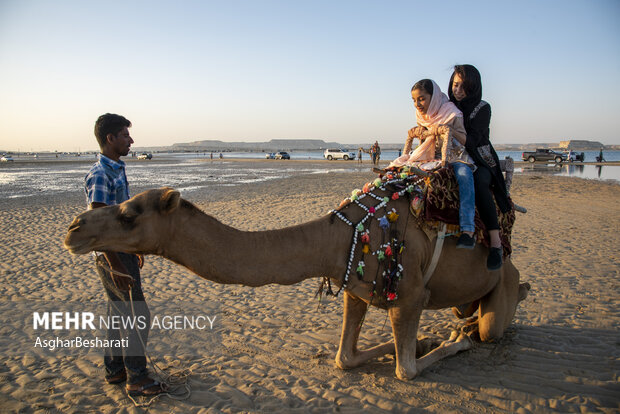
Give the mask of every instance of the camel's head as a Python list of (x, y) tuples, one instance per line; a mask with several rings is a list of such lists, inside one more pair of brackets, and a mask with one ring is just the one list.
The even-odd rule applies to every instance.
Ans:
[(139, 254), (157, 253), (160, 248), (160, 241), (170, 235), (173, 213), (178, 210), (181, 200), (179, 192), (169, 188), (163, 188), (145, 191), (118, 205), (98, 208), (84, 212), (75, 218), (71, 224), (64, 242), (65, 247), (73, 254), (83, 254), (93, 251), (112, 251)]

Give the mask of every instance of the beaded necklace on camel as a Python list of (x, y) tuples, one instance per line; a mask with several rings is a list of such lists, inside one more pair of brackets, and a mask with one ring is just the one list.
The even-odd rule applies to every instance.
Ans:
[[(383, 276), (383, 294), (388, 302), (393, 302), (398, 298), (397, 286), (402, 277), (403, 269), (399, 259), (404, 249), (404, 241), (399, 242), (396, 237), (389, 237), (389, 241), (385, 243), (385, 236), (392, 233), (389, 229), (398, 222), (399, 215), (395, 208), (388, 210), (390, 201), (397, 200), (404, 195), (423, 194), (423, 189), (419, 185), (425, 182), (424, 178), (420, 178), (404, 166), (400, 173), (390, 171), (384, 176), (366, 184), (362, 189), (353, 190), (352, 195), (344, 200), (338, 210), (332, 210), (331, 214), (341, 220), (354, 229), (351, 247), (342, 285), (336, 293), (332, 293), (330, 284), (326, 294), (337, 296), (342, 289), (347, 287), (358, 241), (362, 243), (362, 257), (355, 268), (359, 280), (363, 279), (365, 264), (365, 255), (372, 254), (384, 267)], [(370, 252), (370, 233), (369, 228), (372, 217), (383, 207), (386, 213), (377, 219), (380, 227), (383, 231), (383, 240), (377, 251)], [(367, 213), (355, 224), (339, 211), (347, 205), (356, 205)], [(393, 191), (391, 197), (375, 195), (374, 191), (379, 190), (390, 193), (387, 186), (394, 186), (398, 191)], [(367, 206), (359, 202), (366, 197), (374, 198), (378, 203), (373, 206)], [(374, 278), (371, 297), (376, 296), (376, 277)], [(405, 214), (409, 214), (408, 210)]]

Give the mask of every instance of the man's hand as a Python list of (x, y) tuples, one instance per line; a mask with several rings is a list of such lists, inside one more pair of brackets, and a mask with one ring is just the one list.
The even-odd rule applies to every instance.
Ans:
[[(103, 253), (105, 259), (110, 269), (125, 275), (129, 275), (129, 272), (120, 260), (118, 256), (115, 252), (108, 251)], [(120, 275), (110, 271), (112, 280), (117, 288), (123, 291), (129, 291), (133, 284), (133, 279), (130, 277)], [(94, 202), (90, 204), (91, 209), (106, 207), (106, 203)], [(139, 267), (142, 268), (144, 261), (143, 255), (138, 255)]]
[(144, 256), (143, 254), (140, 254), (136, 255), (138, 259), (139, 268), (142, 269), (145, 261)]
[[(104, 255), (109, 266), (114, 272), (110, 272), (112, 280), (114, 284), (119, 290), (126, 291), (130, 290), (134, 280), (130, 277), (124, 276), (129, 274), (128, 270), (120, 260), (115, 252), (104, 252)], [(116, 272), (121, 274), (114, 273)]]

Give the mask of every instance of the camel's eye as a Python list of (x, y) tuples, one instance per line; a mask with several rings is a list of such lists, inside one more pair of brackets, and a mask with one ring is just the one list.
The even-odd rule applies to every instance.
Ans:
[(119, 215), (118, 218), (122, 225), (129, 227), (133, 227), (135, 220), (137, 216), (135, 215), (128, 214), (124, 213)]

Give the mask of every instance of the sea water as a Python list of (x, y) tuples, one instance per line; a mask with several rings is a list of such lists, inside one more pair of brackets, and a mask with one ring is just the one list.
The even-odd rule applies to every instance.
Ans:
[[(296, 175), (325, 173), (335, 171), (358, 171), (369, 169), (370, 163), (361, 168), (352, 162), (345, 164), (324, 165), (317, 163), (299, 165), (276, 162), (272, 163), (247, 163), (216, 159), (212, 161), (186, 156), (156, 156), (153, 160), (138, 161), (134, 159), (127, 162), (127, 175), (132, 195), (150, 188), (171, 187), (186, 193), (216, 186), (235, 186), (291, 177)], [(94, 156), (82, 157), (79, 161), (65, 162), (43, 161), (22, 163), (18, 161), (0, 165), (0, 200), (28, 197), (46, 194), (84, 193), (84, 178), (95, 160)], [(87, 162), (84, 158), (92, 159)]]
[[(219, 153), (214, 154), (214, 160), (210, 161), (210, 153), (155, 154), (152, 160), (139, 161), (133, 160), (128, 163), (128, 178), (133, 194), (148, 188), (167, 186), (178, 189), (186, 193), (214, 186), (232, 186), (290, 177), (300, 174), (315, 174), (335, 171), (346, 172), (367, 171), (370, 167), (368, 154), (364, 154), (364, 163), (359, 165), (357, 161), (334, 161), (322, 163), (295, 164), (295, 160), (323, 160), (322, 151), (290, 152), (291, 160), (255, 163), (250, 166), (226, 160), (230, 158), (255, 159), (265, 159), (265, 153), (251, 152), (223, 153), (223, 159), (219, 159)], [(84, 177), (95, 160), (94, 154), (80, 157), (66, 157), (56, 163), (54, 155), (47, 161), (40, 158), (33, 162), (25, 162), (18, 156), (13, 163), (0, 163), (0, 201), (13, 198), (31, 197), (40, 194), (83, 193)], [(620, 184), (620, 166), (605, 166), (585, 165), (576, 162), (559, 165), (535, 164), (515, 167), (516, 174), (549, 174), (580, 177), (590, 179), (612, 180)], [(608, 151), (604, 154), (606, 161), (620, 161), (620, 151)], [(509, 156), (516, 160), (521, 160), (521, 153), (498, 151), (500, 159)], [(397, 151), (384, 151), (381, 157), (382, 161), (392, 160), (398, 156)], [(594, 161), (599, 151), (585, 152), (586, 161)]]

